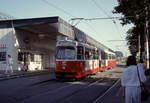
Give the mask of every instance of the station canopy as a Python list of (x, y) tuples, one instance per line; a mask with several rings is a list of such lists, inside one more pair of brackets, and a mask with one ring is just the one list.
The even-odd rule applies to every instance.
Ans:
[(14, 28), (16, 29), (28, 31), (38, 35), (39, 36), (43, 36), (51, 39), (56, 40), (56, 39), (58, 35), (62, 35), (70, 38), (73, 39), (83, 42), (88, 43), (97, 47), (97, 48), (101, 48), (103, 50), (110, 49), (108, 48), (102, 44), (86, 34), (80, 30), (78, 28), (74, 27), (65, 21), (60, 18), (61, 17), (55, 16), (57, 17), (46, 17), (36, 18), (20, 19), (3, 20), (0, 21), (0, 29), (5, 28)]
[[(58, 17), (44, 17), (42, 18), (37, 18), (21, 19), (5, 20), (1, 20), (0, 23), (0, 28), (13, 28), (17, 29), (24, 30), (37, 34), (37, 35), (49, 37), (55, 39), (56, 39), (56, 36), (60, 34), (62, 35), (67, 34), (68, 30), (72, 30), (66, 27), (69, 27), (65, 25), (68, 24), (60, 18)], [(69, 36), (70, 36), (70, 34), (66, 35)]]

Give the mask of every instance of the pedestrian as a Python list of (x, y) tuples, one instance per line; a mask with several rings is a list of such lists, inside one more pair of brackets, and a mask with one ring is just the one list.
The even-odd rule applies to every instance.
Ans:
[(121, 79), (122, 91), (123, 95), (122, 93), (123, 98), (125, 101), (125, 103), (141, 103), (141, 90), (140, 83), (138, 75), (138, 71), (137, 70), (139, 70), (139, 74), (141, 79), (141, 82), (145, 82), (146, 80), (146, 78), (144, 74), (144, 70), (142, 66), (139, 63), (138, 66), (139, 66), (138, 69), (137, 68), (136, 60), (135, 56), (129, 56), (127, 59), (126, 66), (127, 64), (127, 68), (123, 71)]
[[(143, 59), (140, 59), (137, 65), (139, 69), (139, 72), (142, 72), (140, 74), (140, 78), (142, 76), (143, 77), (145, 77), (144, 80), (146, 79), (146, 77), (144, 73), (145, 73), (146, 67), (145, 63), (144, 63)], [(141, 78), (141, 80), (142, 79), (144, 78)]]
[(6, 69), (5, 73), (7, 74), (10, 69), (11, 73), (13, 73), (12, 64), (13, 66), (13, 60), (11, 56), (12, 55), (8, 55), (8, 57)]

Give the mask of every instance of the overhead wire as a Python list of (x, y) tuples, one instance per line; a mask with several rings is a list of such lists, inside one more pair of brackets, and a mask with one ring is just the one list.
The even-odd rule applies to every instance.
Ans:
[[(75, 18), (75, 16), (63, 9), (59, 7), (54, 4), (53, 4), (46, 0), (41, 0), (41, 1), (54, 8), (58, 10), (71, 17)], [(107, 14), (108, 18), (93, 18), (91, 19), (96, 19), (94, 20), (99, 19), (117, 19), (121, 17), (110, 17), (103, 9), (103, 11), (105, 14), (106, 16)], [(92, 27), (93, 26), (88, 23), (84, 21), (85, 24), (89, 26), (87, 27), (91, 27), (89, 28), (97, 34), (100, 34), (94, 29), (96, 28)], [(74, 25), (72, 26), (75, 26), (79, 23), (81, 22), (81, 20), (79, 21)], [(95, 4), (97, 3), (95, 2), (94, 2)], [(101, 8), (100, 6), (99, 8)], [(98, 7), (98, 4), (97, 5)], [(87, 20), (88, 20), (88, 19), (87, 18)], [(90, 22), (90, 19), (89, 20)]]
[[(92, 0), (92, 1), (98, 9), (104, 13), (108, 18), (110, 18), (110, 14), (109, 16), (106, 11), (94, 0)], [(118, 25), (116, 23), (115, 19), (112, 19), (113, 24), (114, 24), (117, 31), (117, 34), (120, 35), (121, 39), (124, 39), (121, 34), (119, 30)], [(129, 17), (131, 17), (130, 15)]]
[(114, 21), (115, 17), (114, 19), (112, 17), (109, 16), (111, 15), (108, 15), (106, 11), (99, 5), (100, 4), (95, 1), (95, 0), (91, 0), (95, 5), (96, 7), (100, 9), (100, 11), (101, 11), (109, 18), (111, 18), (113, 19), (113, 20), (112, 20), (113, 24), (114, 24), (118, 34), (119, 34), (121, 38), (122, 38), (121, 34), (115, 20)]
[[(71, 17), (76, 18), (75, 16), (63, 9), (53, 4), (46, 0), (40, 0), (43, 2), (50, 6), (51, 6), (58, 10)], [(97, 34), (96, 30), (90, 25), (86, 22), (85, 21), (86, 25), (91, 26), (89, 27), (93, 29), (90, 30), (92, 30)], [(72, 26), (75, 26), (82, 21), (78, 21), (75, 25)], [(69, 19), (69, 21), (70, 21), (70, 20)]]
[(118, 25), (117, 25), (115, 20), (113, 20), (113, 22), (117, 31), (117, 32), (120, 36), (122, 39), (122, 36), (119, 30)]
[(46, 0), (40, 0), (42, 1), (48, 5), (53, 7), (58, 10), (72, 17), (76, 17), (65, 10), (51, 3)]
[(111, 17), (106, 13), (108, 12), (104, 12), (106, 11), (94, 0), (91, 1), (96, 5), (97, 9), (98, 7), (107, 17)]

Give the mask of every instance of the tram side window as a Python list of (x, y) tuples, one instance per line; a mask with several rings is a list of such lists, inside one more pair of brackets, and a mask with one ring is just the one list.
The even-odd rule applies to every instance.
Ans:
[(93, 52), (91, 49), (87, 48), (85, 48), (85, 59), (88, 60), (92, 60), (93, 58), (94, 57)]
[(91, 61), (94, 57), (94, 53), (91, 49), (89, 53), (89, 58)]
[(109, 59), (109, 56), (106, 52), (105, 55), (105, 59)]
[(98, 50), (96, 52), (96, 59), (99, 59)]
[(101, 52), (101, 59), (106, 59), (105, 53), (102, 51)]
[(108, 54), (108, 59), (112, 59), (112, 55), (110, 54)]
[(89, 58), (89, 52), (87, 51), (85, 51), (85, 59), (88, 60)]
[(77, 59), (84, 59), (84, 56), (83, 47), (79, 46), (77, 48)]
[(93, 59), (98, 59), (98, 51), (96, 49), (93, 53)]
[(112, 59), (115, 59), (115, 55), (112, 55)]
[(96, 59), (96, 55), (95, 50), (92, 50), (92, 55), (91, 59)]
[(6, 52), (0, 52), (0, 61), (6, 61)]

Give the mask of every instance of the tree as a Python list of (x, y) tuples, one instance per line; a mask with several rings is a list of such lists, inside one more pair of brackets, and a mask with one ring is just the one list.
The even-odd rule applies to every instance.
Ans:
[(127, 44), (129, 47), (129, 49), (132, 55), (136, 55), (138, 51), (139, 47), (138, 49), (138, 35), (140, 35), (141, 41), (140, 43), (141, 47), (140, 50), (141, 48), (141, 52), (140, 52), (141, 54), (143, 50), (144, 52), (144, 35), (141, 35), (143, 33), (144, 29), (145, 28), (138, 28), (135, 26), (133, 27), (127, 31), (127, 37), (126, 35)]
[(123, 57), (123, 53), (120, 51), (115, 51), (116, 57)]
[[(125, 17), (120, 20), (122, 20), (122, 24), (124, 25), (132, 23), (136, 25), (140, 23), (140, 25), (143, 25), (145, 22), (146, 12), (145, 8), (148, 7), (148, 12), (150, 9), (150, 4), (149, 0), (118, 0), (118, 6), (115, 7), (113, 13), (118, 13), (123, 15)], [(150, 16), (149, 14), (148, 16)]]
[[(150, 20), (150, 1), (148, 0), (118, 0), (118, 6), (114, 7), (114, 9), (113, 13), (118, 13), (123, 15), (125, 17), (121, 19), (121, 24), (124, 25), (131, 24), (131, 23), (135, 25), (136, 26), (128, 30), (127, 34), (128, 34), (126, 38), (128, 41), (128, 43), (131, 54), (136, 54), (138, 48), (137, 47), (138, 41), (135, 39), (138, 39), (138, 35), (140, 35), (141, 36), (142, 46), (141, 50), (145, 50), (142, 48), (144, 48), (143, 43), (144, 45), (144, 32), (145, 20), (146, 22), (145, 18), (147, 17), (149, 22)], [(146, 8), (147, 6), (148, 15), (146, 15)]]

